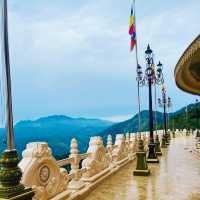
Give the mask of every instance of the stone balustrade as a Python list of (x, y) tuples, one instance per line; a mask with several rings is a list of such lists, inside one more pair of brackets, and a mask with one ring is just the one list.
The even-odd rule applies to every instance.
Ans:
[[(90, 138), (89, 145), (87, 152), (83, 154), (79, 154), (78, 143), (74, 137), (71, 141), (70, 152), (70, 156), (62, 160), (57, 160), (52, 156), (52, 152), (47, 143), (43, 142), (36, 142), (27, 144), (26, 148), (23, 152), (22, 156), (23, 158), (19, 164), (19, 166), (23, 172), (22, 183), (26, 186), (32, 187), (35, 192), (34, 200), (71, 200), (80, 199), (90, 192), (97, 184), (114, 173), (121, 168), (121, 167), (134, 160), (136, 156), (137, 144), (139, 137), (137, 133), (128, 133), (125, 135), (121, 134), (117, 134), (115, 140), (115, 144), (113, 144), (113, 139), (111, 135), (108, 135), (106, 148), (104, 145), (102, 138), (98, 136)], [(149, 132), (142, 132), (141, 137), (144, 142), (145, 150), (147, 151), (149, 140)], [(162, 136), (163, 130), (158, 130), (157, 133)], [(69, 165), (71, 170), (68, 172), (65, 166)]]

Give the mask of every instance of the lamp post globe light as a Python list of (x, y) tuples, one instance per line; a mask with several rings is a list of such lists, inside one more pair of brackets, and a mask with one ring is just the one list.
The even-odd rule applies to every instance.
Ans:
[[(163, 83), (164, 82), (162, 70), (162, 64), (159, 62), (158, 66), (157, 64), (157, 69), (154, 63), (153, 52), (148, 44), (146, 51), (145, 52), (146, 67), (144, 75), (144, 77), (140, 76), (140, 86), (146, 85), (148, 86), (149, 94), (149, 127), (150, 135), (149, 150), (147, 160), (147, 162), (152, 163), (158, 163), (159, 161), (156, 152), (155, 144), (154, 139), (154, 135), (153, 130), (154, 132), (153, 117), (152, 98), (152, 85), (158, 84), (159, 85)], [(140, 65), (138, 73), (141, 75), (142, 69)]]

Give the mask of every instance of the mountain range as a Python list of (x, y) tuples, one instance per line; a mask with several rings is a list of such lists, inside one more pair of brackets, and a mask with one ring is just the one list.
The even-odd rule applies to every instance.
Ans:
[[(97, 119), (75, 118), (68, 117), (63, 115), (54, 115), (33, 120), (19, 121), (14, 127), (14, 131), (16, 148), (19, 152), (19, 156), (25, 148), (27, 143), (31, 142), (42, 141), (47, 142), (52, 149), (54, 156), (58, 159), (64, 158), (69, 154), (70, 148), (70, 142), (73, 137), (77, 139), (79, 147), (79, 151), (82, 153), (87, 151), (88, 146), (90, 137), (99, 135), (103, 137), (105, 143), (106, 143), (107, 135), (110, 134), (115, 138), (115, 135), (119, 133), (137, 132), (138, 128), (138, 113), (135, 116), (128, 120), (118, 123)], [(174, 128), (186, 128), (184, 127), (193, 128), (200, 127), (200, 121), (197, 126), (197, 120), (200, 116), (200, 103), (198, 104), (191, 104), (187, 106), (187, 116), (186, 113), (186, 107), (183, 108), (173, 113), (169, 113), (169, 126), (171, 129), (174, 121)], [(149, 124), (149, 114), (148, 110), (143, 110), (141, 113), (141, 130), (144, 131), (148, 130)], [(157, 128), (159, 129), (163, 128), (163, 113), (159, 112), (154, 112), (154, 128), (155, 126), (155, 116), (156, 114)], [(0, 129), (0, 137), (3, 139), (0, 145), (0, 152), (5, 148), (6, 129)]]
[[(54, 115), (52, 116), (45, 117), (32, 121), (30, 120), (18, 122), (14, 127), (14, 132), (15, 138), (16, 148), (19, 152), (20, 155), (25, 148), (27, 143), (32, 142), (39, 141), (43, 141), (47, 142), (52, 149), (55, 157), (62, 157), (66, 156), (69, 152), (70, 144), (71, 139), (74, 137), (78, 140), (79, 148), (82, 152), (86, 151), (88, 146), (89, 139), (91, 136), (98, 135), (104, 130), (115, 123), (107, 121), (97, 119), (75, 118), (68, 117), (63, 115)], [(0, 136), (5, 138), (5, 129), (0, 129)], [(2, 143), (0, 146), (0, 150), (5, 148)]]

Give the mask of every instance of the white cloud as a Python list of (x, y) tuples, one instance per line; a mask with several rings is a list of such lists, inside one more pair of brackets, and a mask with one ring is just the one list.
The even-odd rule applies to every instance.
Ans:
[[(33, 109), (37, 111), (46, 110), (53, 113), (64, 108), (64, 103), (67, 105), (64, 112), (70, 111), (73, 114), (71, 107), (87, 107), (88, 112), (90, 112), (90, 104), (97, 108), (103, 103), (108, 106), (113, 104), (121, 106), (128, 105), (134, 107), (136, 112), (136, 104), (135, 59), (134, 53), (129, 54), (129, 37), (127, 32), (130, 8), (129, 2), (125, 2), (109, 0), (103, 0), (97, 3), (94, 1), (81, 1), (71, 2), (61, 1), (57, 2), (49, 1), (41, 1), (27, 2), (20, 4), (13, 0), (9, 14), (10, 26), (11, 55), (14, 89), (14, 95), (18, 112), (28, 112), (21, 109), (28, 102)], [(151, 43), (156, 55), (156, 60), (160, 59), (165, 65), (166, 78), (171, 95), (177, 92), (173, 78), (173, 69), (181, 53), (189, 43), (200, 31), (197, 20), (200, 16), (199, 11), (199, 2), (195, 0), (186, 3), (181, 3), (162, 2), (155, 0), (146, 4), (144, 9), (142, 1), (137, 3), (139, 9), (137, 10), (138, 16), (137, 26), (140, 63), (144, 65), (144, 53), (147, 43)], [(40, 96), (41, 105), (35, 105), (35, 101), (30, 99), (36, 96)], [(152, 13), (151, 8), (154, 4), (158, 6)], [(185, 102), (177, 103), (177, 107), (183, 105), (187, 100)], [(112, 113), (108, 113), (105, 109), (105, 115), (112, 115)], [(145, 100), (146, 91), (142, 95)], [(53, 108), (46, 106), (51, 104)], [(181, 97), (185, 95), (181, 93)], [(81, 93), (81, 97), (77, 96)]]
[(133, 115), (131, 114), (127, 114), (129, 115), (117, 115), (113, 116), (103, 117), (101, 119), (110, 121), (115, 122), (122, 122), (129, 119), (133, 117)]

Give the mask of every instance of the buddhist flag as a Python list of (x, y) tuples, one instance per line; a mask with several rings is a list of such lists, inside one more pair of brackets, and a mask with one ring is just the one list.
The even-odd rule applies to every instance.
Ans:
[(133, 6), (131, 9), (130, 21), (129, 28), (129, 34), (131, 37), (130, 51), (132, 51), (133, 50), (136, 43), (136, 30), (135, 23), (135, 19), (133, 11)]

